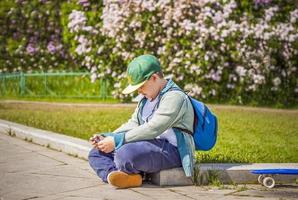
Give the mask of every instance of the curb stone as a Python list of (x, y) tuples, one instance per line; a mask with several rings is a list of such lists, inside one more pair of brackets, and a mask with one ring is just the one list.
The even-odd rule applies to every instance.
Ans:
[(30, 127), (12, 122), (0, 119), (0, 132), (26, 140), (33, 143), (37, 144), (69, 154), (87, 160), (88, 158), (88, 154), (92, 146), (89, 142), (84, 140), (52, 132)]
[[(196, 172), (197, 176), (194, 181), (190, 178), (185, 177), (184, 172), (182, 168), (177, 168), (166, 170), (162, 170), (161, 172), (150, 174), (149, 177), (154, 184), (162, 186), (185, 185), (202, 184), (206, 184), (212, 180), (216, 180), (224, 184), (240, 184), (257, 183), (257, 175), (250, 173), (250, 170), (260, 169), (281, 168), (298, 169), (298, 163), (248, 163), (244, 164), (224, 163), (196, 164)], [(16, 123), (0, 119), (0, 133), (20, 138), (36, 144), (42, 145), (83, 159), (88, 160), (88, 154), (92, 147), (92, 146), (88, 141), (52, 132), (30, 127)], [(298, 179), (298, 175), (288, 175), (286, 176), (276, 176), (275, 179), (277, 183), (295, 183)]]

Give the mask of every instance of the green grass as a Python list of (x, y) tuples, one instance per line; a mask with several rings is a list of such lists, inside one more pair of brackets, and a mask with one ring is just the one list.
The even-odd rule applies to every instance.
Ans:
[(29, 101), (50, 102), (54, 102), (73, 103), (109, 103), (113, 104), (116, 103), (120, 103), (120, 100), (118, 100), (114, 98), (108, 98), (104, 99), (100, 98), (71, 98), (63, 97), (65, 98), (59, 97), (18, 97), (17, 96), (11, 97), (6, 97), (0, 96), (0, 100), (14, 100)]
[(81, 138), (84, 139), (88, 139), (93, 133), (102, 132), (110, 132), (115, 129), (129, 117), (132, 109), (123, 107), (119, 108), (113, 108), (105, 107), (99, 108), (87, 107), (89, 108), (81, 107), (73, 107), (73, 108), (62, 106), (57, 106), (26, 104), (10, 104), (0, 103), (0, 118), (39, 128), (56, 132), (63, 134)]
[(237, 163), (242, 162), (298, 162), (298, 125), (297, 120), (298, 114), (298, 110), (288, 110), (266, 109), (242, 107), (215, 107), (214, 110), (218, 117), (219, 121), (219, 137), (218, 142), (214, 149), (206, 153), (202, 152), (197, 152), (197, 158), (200, 160), (204, 160), (210, 162), (215, 162), (219, 161), (224, 162), (233, 162)]
[[(298, 162), (298, 125), (297, 121), (298, 115), (298, 110), (285, 110), (228, 106), (211, 106), (211, 109), (217, 114), (219, 121), (219, 131), (218, 142), (213, 150), (206, 152), (197, 152), (197, 160), (200, 162), (233, 162), (237, 163), (256, 162)], [(84, 139), (88, 139), (93, 133), (102, 132), (111, 132), (123, 123), (128, 120), (134, 108), (130, 107), (66, 107), (49, 105), (19, 104), (6, 103), (0, 102), (0, 118), (39, 128), (77, 137)]]

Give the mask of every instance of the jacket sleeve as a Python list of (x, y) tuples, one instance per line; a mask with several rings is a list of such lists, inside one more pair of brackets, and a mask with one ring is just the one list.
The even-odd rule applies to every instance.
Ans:
[(137, 127), (138, 126), (139, 126), (137, 117), (138, 113), (139, 106), (137, 106), (137, 107), (129, 120), (125, 123), (120, 126), (120, 127), (113, 131), (113, 133), (126, 132)]
[(124, 134), (124, 140), (122, 140), (124, 143), (136, 141), (143, 140), (153, 139), (165, 131), (170, 128), (182, 118), (185, 109), (182, 109), (186, 101), (185, 95), (180, 92), (174, 91), (167, 93), (161, 98), (159, 108), (155, 112), (150, 121), (139, 126), (129, 131)]

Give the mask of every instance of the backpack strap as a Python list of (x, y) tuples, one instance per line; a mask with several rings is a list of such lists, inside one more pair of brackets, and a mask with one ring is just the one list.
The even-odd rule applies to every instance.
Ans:
[[(199, 111), (199, 113), (202, 118), (202, 129), (204, 130), (206, 120), (204, 119), (206, 119), (207, 109), (208, 109), (206, 105), (204, 104), (203, 103), (204, 108), (203, 112), (203, 116)], [(186, 94), (192, 104), (192, 100), (191, 98), (186, 92), (179, 88), (175, 87), (173, 88), (171, 88), (167, 91), (180, 91)], [(198, 120), (198, 117), (194, 109), (194, 121), (193, 130), (195, 130)], [(188, 133), (191, 131), (187, 130), (187, 132), (184, 128), (183, 130)], [(177, 128), (181, 130), (183, 129), (179, 128)]]
[(137, 115), (138, 125), (141, 125), (142, 123), (140, 119), (142, 113), (141, 113), (145, 103), (146, 103), (146, 99), (144, 96), (140, 101), (138, 105), (138, 111)]
[[(184, 93), (189, 99), (191, 102), (191, 100), (187, 93), (181, 89), (177, 87), (173, 87), (171, 88), (158, 97), (159, 98), (157, 104), (156, 103), (156, 108), (158, 108), (160, 103), (161, 97), (166, 93), (170, 91), (180, 91)], [(187, 129), (185, 129), (177, 127), (173, 127), (171, 128), (175, 128), (185, 132), (191, 135), (193, 135), (193, 132)], [(195, 122), (197, 122), (197, 119), (196, 114), (194, 120), (195, 120), (193, 125), (193, 130), (195, 130), (195, 124), (196, 124)]]

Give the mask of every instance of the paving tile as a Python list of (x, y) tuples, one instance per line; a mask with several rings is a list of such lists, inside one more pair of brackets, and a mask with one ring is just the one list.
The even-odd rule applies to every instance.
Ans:
[(40, 151), (38, 151), (38, 153), (44, 156), (46, 156), (71, 165), (75, 165), (83, 169), (88, 169), (90, 168), (88, 162), (85, 160), (77, 158), (73, 156), (68, 155), (65, 153), (50, 149), (46, 148), (44, 148)]
[(94, 187), (84, 188), (79, 190), (63, 193), (66, 195), (81, 196), (79, 197), (93, 198), (95, 197), (101, 199), (112, 199), (131, 200), (137, 200), (142, 199), (146, 200), (148, 199), (152, 199), (152, 197), (141, 193), (136, 192), (130, 189), (116, 189), (113, 187), (107, 184), (102, 184), (104, 185), (92, 186)]
[(13, 159), (8, 159), (8, 162), (0, 164), (0, 170), (9, 173), (23, 172), (30, 171), (33, 169), (43, 169), (47, 167), (51, 167), (59, 165), (63, 165), (64, 163), (51, 159), (49, 159), (43, 156), (33, 153), (29, 153), (31, 154), (26, 154), (26, 156), (17, 156)]
[(60, 200), (64, 199), (62, 200), (96, 200), (100, 199), (104, 200), (104, 198), (89, 198), (83, 197), (77, 196), (79, 197), (75, 196), (70, 196), (66, 197), (63, 197), (56, 200), (62, 199)]
[(60, 199), (73, 200), (79, 199), (84, 200), (100, 199), (107, 200), (119, 199), (124, 200), (155, 199), (162, 200), (197, 199), (210, 200), (214, 199), (231, 200), (280, 199), (298, 199), (298, 188), (297, 184), (291, 185), (282, 185), (270, 190), (266, 189), (259, 185), (245, 186), (243, 192), (241, 186), (235, 187), (224, 187), (225, 189), (207, 186), (202, 187), (192, 186), (161, 187), (149, 184), (143, 184), (142, 187), (127, 189), (116, 189), (109, 185), (102, 182), (96, 175), (90, 167), (87, 161), (73, 157), (61, 152), (56, 151), (12, 137), (0, 133), (0, 200), (21, 200), (25, 199), (54, 200)]
[(41, 196), (37, 198), (33, 199), (36, 200), (53, 200), (62, 199), (66, 197), (66, 195), (60, 194), (53, 194), (51, 195), (47, 195)]
[(9, 174), (4, 177), (4, 180), (1, 179), (0, 186), (5, 192), (10, 193), (16, 191), (22, 191), (31, 192), (40, 196), (61, 193), (76, 190), (83, 188), (90, 187), (95, 185), (99, 185), (100, 181), (92, 179), (78, 178), (58, 176), (48, 176), (29, 174), (21, 174)]
[(74, 166), (72, 165), (58, 165), (60, 166), (55, 166), (51, 168), (45, 169), (35, 170), (28, 173), (30, 173), (35, 175), (48, 176), (56, 176), (67, 177), (78, 178), (95, 179), (93, 180), (98, 179), (95, 173), (89, 173), (91, 172), (87, 170), (83, 170), (78, 168), (74, 168)]
[(166, 188), (135, 188), (133, 190), (144, 195), (149, 196), (154, 199), (182, 199), (180, 198), (187, 199), (192, 199), (183, 193), (180, 193), (170, 189)]
[(298, 186), (293, 186), (290, 185), (286, 186), (282, 186), (276, 187), (272, 189), (265, 189), (265, 188), (257, 190), (248, 190), (235, 193), (231, 196), (240, 196), (256, 197), (260, 197), (264, 198), (264, 197), (268, 198), (283, 199), (298, 199)]
[(25, 191), (14, 191), (12, 192), (6, 193), (2, 195), (0, 193), (0, 200), (18, 200), (29, 199), (27, 200), (31, 199), (35, 199), (39, 197), (39, 195), (37, 194), (32, 193), (34, 192), (28, 191), (29, 192)]

